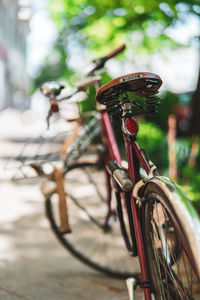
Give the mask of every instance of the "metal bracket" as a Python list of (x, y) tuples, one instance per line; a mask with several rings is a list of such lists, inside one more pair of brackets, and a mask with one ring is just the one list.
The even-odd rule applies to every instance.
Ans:
[(133, 198), (136, 200), (136, 204), (140, 207), (141, 207), (143, 202), (144, 202), (145, 198), (144, 197), (140, 197), (138, 194), (140, 189), (144, 186), (146, 181), (145, 179), (141, 179), (141, 180), (137, 182), (134, 186), (132, 193)]
[(149, 159), (148, 163), (150, 167), (150, 174), (149, 172), (148, 177), (149, 179), (157, 175), (158, 175), (158, 173), (156, 165), (150, 160)]

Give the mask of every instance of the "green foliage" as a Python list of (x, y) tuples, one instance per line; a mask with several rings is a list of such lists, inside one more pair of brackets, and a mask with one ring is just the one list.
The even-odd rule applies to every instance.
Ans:
[(112, 80), (112, 78), (107, 72), (103, 72), (102, 74), (101, 72), (101, 81), (102, 85), (103, 85), (107, 83), (111, 80)]
[(88, 95), (87, 99), (84, 99), (86, 100), (80, 102), (79, 107), (80, 113), (91, 111), (95, 111), (96, 109), (96, 101), (95, 97), (96, 91), (94, 87), (92, 85), (89, 89), (88, 87)]
[[(200, 140), (199, 143), (199, 149), (194, 166), (189, 166), (189, 160), (191, 153), (191, 140), (188, 138), (178, 138), (175, 146), (175, 150), (177, 157), (178, 182), (187, 196), (194, 204), (197, 209), (200, 210), (200, 152)], [(168, 143), (167, 138), (165, 132), (159, 127), (155, 124), (150, 122), (141, 122), (140, 125), (140, 129), (137, 138), (139, 145), (144, 148), (147, 153), (152, 161), (159, 167), (159, 171), (163, 174), (167, 173), (168, 167)]]
[(95, 0), (56, 0), (58, 1), (50, 0), (49, 9), (51, 15), (57, 26), (62, 37), (66, 37), (69, 42), (72, 37), (77, 39), (80, 43), (84, 43), (89, 48), (97, 53), (94, 54), (107, 52), (123, 42), (129, 42), (130, 47), (133, 30), (142, 33), (142, 39), (138, 45), (133, 41), (135, 49), (136, 45), (141, 51), (149, 51), (153, 52), (167, 46), (175, 47), (178, 45), (167, 35), (166, 28), (175, 25), (177, 20), (184, 22), (185, 18), (189, 13), (199, 15), (198, 8), (198, 0), (168, 1), (164, 2), (160, 0), (155, 1), (145, 0)]
[[(57, 27), (58, 31), (58, 38), (53, 49), (53, 53), (49, 54), (40, 72), (35, 80), (34, 88), (39, 86), (42, 82), (51, 79), (57, 79), (64, 78), (72, 82), (72, 71), (67, 68), (65, 59), (75, 53), (79, 55), (85, 55), (84, 48), (88, 49), (87, 54), (92, 58), (101, 57), (123, 43), (127, 44), (128, 49), (134, 49), (134, 53), (138, 53), (144, 55), (155, 52), (167, 47), (175, 48), (179, 46), (168, 34), (166, 29), (175, 26), (176, 22), (184, 22), (188, 14), (192, 14), (199, 15), (199, 0), (189, 0), (163, 1), (159, 0), (155, 1), (145, 0), (74, 0), (50, 0), (48, 7), (49, 12)], [(55, 51), (58, 58), (56, 62), (51, 60), (54, 55)], [(134, 34), (140, 38), (136, 39)]]
[(200, 163), (199, 165), (200, 157), (200, 140), (198, 143), (198, 151), (197, 156), (195, 160), (195, 163), (192, 167), (190, 163), (189, 164), (189, 159), (191, 155), (191, 140), (184, 138), (179, 138), (176, 143), (177, 162), (178, 168), (179, 177), (178, 179), (179, 183), (182, 187), (182, 188), (189, 198), (199, 210), (200, 208), (200, 188), (199, 190), (200, 184)]
[(183, 191), (187, 194), (188, 198), (192, 201), (197, 208), (200, 209), (200, 188), (199, 190), (200, 184), (200, 172), (188, 166), (187, 166), (182, 170), (183, 172), (185, 177), (181, 179), (179, 179), (179, 183), (182, 187)]
[(161, 95), (160, 100), (160, 104), (158, 108), (158, 112), (156, 115), (152, 116), (148, 116), (147, 119), (148, 121), (153, 122), (160, 126), (164, 131), (167, 131), (168, 129), (168, 119), (169, 115), (173, 113), (173, 109), (176, 104), (178, 104), (178, 97), (176, 94), (169, 92), (164, 93), (166, 94)]
[[(93, 111), (97, 110), (96, 109), (96, 90), (94, 86), (92, 86), (87, 89), (87, 99), (81, 102), (79, 105), (80, 112)], [(111, 79), (110, 75), (106, 72), (102, 72), (104, 73), (101, 73), (101, 80), (102, 84), (104, 84), (111, 80)]]
[(137, 140), (141, 148), (145, 149), (145, 150), (150, 158), (159, 168), (161, 170), (164, 172), (168, 167), (168, 146), (166, 136), (163, 130), (157, 125), (153, 123), (149, 122), (143, 122), (139, 124), (139, 132), (137, 136)]

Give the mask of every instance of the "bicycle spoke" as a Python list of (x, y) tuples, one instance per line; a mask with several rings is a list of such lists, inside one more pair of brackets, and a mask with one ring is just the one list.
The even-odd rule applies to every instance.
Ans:
[[(71, 233), (63, 235), (60, 231), (59, 222), (59, 216), (57, 216), (58, 204), (58, 196), (56, 192), (50, 198), (49, 218), (53, 226), (54, 231), (61, 242), (71, 253), (87, 264), (98, 270), (119, 278), (126, 278), (135, 274), (139, 274), (139, 268), (137, 264), (137, 269), (132, 266), (132, 262), (133, 258), (129, 256), (125, 248), (118, 221), (114, 213), (112, 213), (113, 208), (111, 206), (111, 214), (108, 216), (110, 208), (108, 204), (102, 201), (102, 197), (106, 197), (105, 183), (106, 177), (103, 169), (98, 169), (96, 164), (83, 163), (75, 165), (68, 169), (65, 176), (66, 199), (69, 212), (69, 220)], [(105, 225), (110, 226), (107, 231)]]
[(84, 169), (84, 171), (87, 175), (89, 180), (89, 184), (90, 182), (94, 187), (97, 193), (97, 194), (101, 200), (102, 202), (106, 203), (106, 201), (104, 197), (102, 195), (99, 189), (99, 186), (94, 182), (93, 178), (89, 172), (88, 173), (87, 169)]
[(175, 300), (173, 299), (181, 300), (183, 299), (194, 300), (192, 293), (193, 279), (191, 270), (191, 266), (188, 266), (188, 260), (185, 251), (180, 250), (181, 245), (179, 240), (175, 233), (173, 227), (166, 210), (163, 205), (159, 202), (154, 202), (151, 207), (151, 211), (149, 212), (150, 220), (150, 232), (151, 230), (150, 237), (154, 260), (154, 264), (156, 280), (159, 283), (157, 287), (158, 287), (160, 296), (163, 300)]
[[(163, 232), (161, 232), (161, 225), (162, 227), (159, 214), (157, 204), (154, 204), (155, 207), (156, 205), (156, 214), (157, 224), (158, 222), (157, 227), (156, 225), (159, 234), (158, 235), (159, 238), (162, 251), (163, 254), (164, 250), (163, 247), (165, 247), (165, 250), (166, 248), (168, 253), (167, 244), (165, 240)], [(159, 265), (164, 267), (164, 282), (168, 283), (167, 282), (167, 278), (166, 261), (166, 257), (163, 256), (165, 255), (159, 255), (160, 261), (161, 259), (161, 265), (159, 262)], [(161, 286), (163, 286), (163, 290), (165, 289), (163, 285)], [(161, 277), (162, 275), (163, 271), (162, 273), (161, 271)], [(167, 287), (168, 289), (168, 285), (167, 283)]]
[(97, 220), (90, 214), (89, 213), (85, 207), (79, 203), (77, 199), (71, 195), (69, 194), (65, 196), (71, 197), (70, 198), (78, 208), (80, 208), (92, 222), (100, 228), (102, 229), (103, 227), (102, 223), (101, 223)]

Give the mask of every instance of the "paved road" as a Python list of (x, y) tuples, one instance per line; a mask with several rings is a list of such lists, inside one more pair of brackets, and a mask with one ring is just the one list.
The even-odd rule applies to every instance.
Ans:
[(5, 300), (26, 299), (37, 300), (35, 299), (46, 300), (68, 299), (71, 300), (86, 299), (91, 300), (113, 299), (128, 300), (125, 283), (126, 282), (109, 278), (94, 271), (81, 264), (66, 251), (55, 239), (53, 233), (49, 230), (49, 226), (44, 216), (43, 205), (38, 186), (13, 186), (9, 183), (1, 183), (1, 195), (3, 195), (0, 206), (0, 246), (0, 299)]
[[(11, 169), (5, 172), (3, 168), (4, 160), (1, 160), (0, 173), (0, 191), (1, 195), (0, 206), (0, 300), (74, 300), (128, 300), (126, 286), (124, 281), (109, 278), (92, 270), (79, 262), (68, 253), (56, 240), (44, 215), (43, 200), (40, 193), (38, 184), (15, 185), (8, 180), (14, 171)], [(39, 130), (28, 123), (26, 127), (21, 121), (21, 117), (18, 113), (11, 111), (0, 114), (0, 127), (4, 129), (1, 133), (1, 142), (0, 155), (7, 156), (14, 154), (22, 146), (12, 139), (17, 138), (28, 137), (30, 128), (33, 134), (37, 135)], [(137, 292), (136, 300), (143, 299), (141, 292)]]

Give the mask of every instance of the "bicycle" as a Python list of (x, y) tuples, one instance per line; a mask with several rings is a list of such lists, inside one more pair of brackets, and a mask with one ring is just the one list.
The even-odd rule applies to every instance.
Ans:
[[(104, 149), (100, 149), (100, 161), (98, 154), (96, 162), (84, 163), (75, 161), (81, 157), (82, 151), (78, 152), (84, 143), (81, 138), (73, 144), (75, 150), (78, 143), (78, 150), (70, 153), (66, 161), (70, 163), (64, 173), (67, 179), (65, 184), (74, 183), (66, 188), (67, 192), (76, 192), (76, 196), (63, 193), (63, 203), (74, 206), (73, 212), (80, 210), (83, 224), (86, 219), (91, 223), (89, 228), (95, 228), (93, 237), (84, 236), (85, 231), (79, 236), (81, 226), (76, 226), (75, 222), (70, 220), (71, 207), (63, 219), (68, 222), (73, 233), (64, 233), (54, 210), (58, 208), (58, 190), (54, 187), (45, 192), (47, 215), (55, 232), (61, 243), (83, 261), (97, 269), (113, 276), (124, 278), (132, 276), (136, 277), (136, 286), (140, 285), (144, 290), (145, 300), (156, 299), (196, 299), (195, 288), (193, 284), (193, 278), (182, 282), (180, 278), (180, 272), (183, 272), (184, 262), (191, 263), (194, 270), (192, 276), (196, 277), (195, 281), (199, 282), (199, 242), (200, 224), (198, 216), (191, 205), (178, 187), (166, 177), (158, 176), (157, 168), (150, 160), (144, 150), (140, 149), (136, 141), (138, 126), (135, 116), (142, 114), (155, 114), (159, 103), (156, 95), (162, 82), (159, 76), (151, 73), (134, 73), (117, 78), (100, 88), (97, 92), (97, 99), (101, 104), (106, 105), (106, 109), (98, 108), (101, 116), (102, 136)], [(115, 193), (117, 205), (117, 213), (122, 234), (126, 247), (131, 255), (130, 258), (139, 256), (141, 271), (134, 271), (130, 259), (128, 271), (121, 272), (108, 268), (108, 261), (102, 265), (93, 260), (95, 251), (91, 254), (84, 253), (85, 248), (80, 249), (84, 252), (80, 254), (79, 241), (86, 241), (86, 247), (90, 241), (97, 241), (100, 229), (102, 236), (112, 232), (113, 228), (118, 225), (113, 199), (110, 194)], [(76, 202), (76, 197), (80, 195), (81, 188), (77, 191), (76, 186), (84, 185), (87, 193), (88, 185), (84, 182), (89, 179), (93, 184), (96, 195), (106, 187), (108, 194), (107, 202), (102, 201), (98, 207), (101, 215), (94, 205), (88, 214), (83, 205), (84, 196)], [(120, 120), (125, 141), (128, 165), (128, 172), (122, 163), (109, 117), (107, 112), (115, 119)], [(105, 182), (100, 183), (100, 189), (97, 188), (97, 184), (92, 181), (97, 178), (96, 171), (103, 173), (105, 171)], [(87, 198), (89, 202), (85, 205), (88, 209), (96, 196), (94, 194)], [(63, 176), (61, 172), (57, 177), (57, 187), (59, 180), (63, 188)], [(79, 176), (82, 171), (87, 167), (85, 181)], [(139, 97), (147, 99), (142, 106)], [(106, 212), (101, 210), (102, 204), (106, 208)], [(116, 246), (109, 245), (110, 249), (116, 249)], [(134, 94), (134, 98), (130, 98), (130, 93)], [(124, 249), (124, 245), (120, 242), (120, 247)], [(144, 169), (147, 174), (144, 179)], [(70, 162), (70, 155), (74, 155)], [(52, 180), (56, 181), (55, 174)], [(113, 189), (110, 183), (112, 178)], [(120, 228), (116, 227), (117, 234)], [(107, 164), (107, 171), (104, 170)], [(90, 170), (94, 168), (95, 172)]]
[[(118, 155), (115, 151), (116, 145), (113, 140), (109, 147), (110, 159), (107, 165), (107, 169), (113, 182), (113, 188), (117, 202), (117, 208), (121, 230), (126, 246), (132, 256), (138, 256), (141, 270), (141, 277), (137, 277), (138, 283), (144, 290), (145, 300), (156, 299), (197, 299), (199, 293), (195, 289), (199, 286), (200, 274), (200, 221), (198, 215), (189, 201), (176, 184), (167, 177), (159, 176), (156, 166), (152, 163), (145, 151), (139, 147), (136, 139), (139, 128), (136, 116), (156, 113), (159, 103), (157, 94), (162, 82), (161, 78), (156, 74), (145, 72), (124, 75), (113, 80), (101, 87), (97, 92), (96, 99), (100, 103), (106, 106), (102, 114), (108, 113), (121, 122), (121, 130), (123, 134), (128, 164), (128, 172), (122, 167)], [(105, 128), (104, 135), (110, 139), (112, 128)], [(124, 220), (127, 214), (129, 223)], [(141, 99), (145, 99), (142, 106)], [(144, 177), (144, 169), (146, 174)]]
[[(101, 141), (101, 123), (110, 122), (106, 113), (103, 117), (99, 111), (82, 113), (76, 118), (66, 119), (75, 123), (75, 129), (68, 135), (61, 148), (61, 155), (64, 159), (64, 163), (60, 166), (61, 160), (53, 166), (53, 171), (47, 173), (42, 163), (48, 163), (49, 158), (52, 162), (52, 156), (41, 157), (42, 161), (38, 163), (32, 160), (30, 165), (36, 172), (39, 177), (48, 179), (40, 186), (45, 199), (46, 215), (50, 222), (51, 227), (54, 233), (63, 246), (80, 260), (95, 269), (117, 278), (126, 278), (140, 273), (139, 266), (136, 261), (135, 272), (130, 264), (131, 260), (124, 247), (115, 210), (111, 207), (110, 194), (111, 189), (108, 174), (105, 168), (105, 161), (107, 156), (108, 148), (106, 141)], [(53, 113), (58, 112), (61, 101), (79, 101), (72, 98), (90, 85), (100, 87), (100, 79), (94, 74), (97, 70), (102, 69), (106, 61), (125, 49), (124, 44), (103, 58), (96, 60), (93, 68), (89, 73), (90, 77), (80, 83), (76, 84), (75, 88), (67, 95), (62, 95), (63, 85), (56, 82), (51, 82), (43, 84), (41, 88), (42, 93), (49, 99), (50, 107), (47, 122)], [(81, 191), (81, 195), (77, 194), (76, 189), (77, 185)], [(54, 158), (59, 159), (58, 153), (54, 153)], [(36, 159), (40, 159), (39, 155)]]

